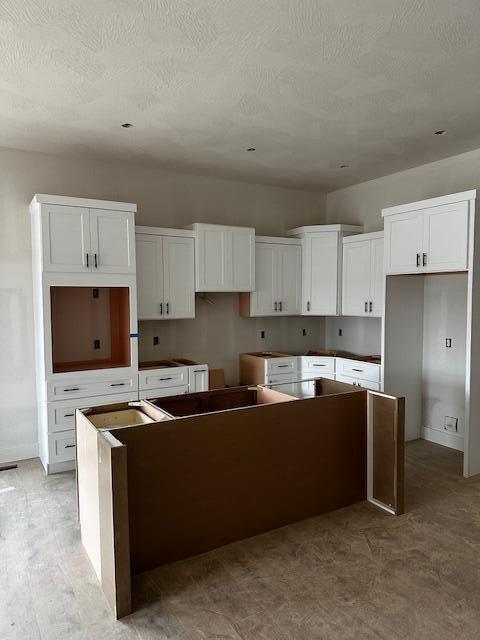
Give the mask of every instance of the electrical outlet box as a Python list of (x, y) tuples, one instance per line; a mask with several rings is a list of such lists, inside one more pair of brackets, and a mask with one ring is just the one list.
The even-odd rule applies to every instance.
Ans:
[(265, 339), (265, 332), (266, 331), (262, 330), (260, 332), (260, 337), (261, 339)]
[(343, 334), (342, 329), (338, 329), (338, 336), (342, 336)]
[(92, 297), (95, 299), (99, 298), (99, 289), (97, 288), (93, 288), (92, 291)]
[(446, 338), (445, 340), (445, 344), (446, 348), (451, 348), (452, 346), (452, 338)]
[(158, 336), (154, 336), (153, 339), (153, 345), (156, 346), (159, 344), (159, 338)]
[(444, 421), (444, 430), (455, 433), (458, 432), (458, 419), (457, 417), (445, 416)]
[(302, 329), (302, 335), (305, 336), (307, 335), (307, 333), (306, 329)]
[(94, 349), (100, 349), (101, 343), (102, 342), (98, 339), (95, 339), (94, 342)]

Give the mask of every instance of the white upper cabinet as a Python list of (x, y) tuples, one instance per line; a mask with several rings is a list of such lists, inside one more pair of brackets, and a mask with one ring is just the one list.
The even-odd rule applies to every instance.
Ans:
[(255, 284), (255, 230), (252, 228), (196, 223), (188, 227), (195, 232), (195, 281), (196, 291), (203, 292), (212, 292), (219, 291), (232, 292), (253, 291)]
[(301, 310), (301, 241), (296, 239), (258, 236), (255, 245), (255, 267), (256, 271), (255, 280), (256, 284), (253, 293), (240, 293), (240, 311), (242, 315), (255, 316), (299, 315)]
[(343, 276), (342, 299), (342, 315), (351, 316), (383, 316), (384, 283), (383, 260), (383, 232), (355, 235), (343, 239)]
[(301, 311), (302, 315), (338, 315), (340, 311), (342, 260), (342, 237), (362, 232), (363, 228), (359, 226), (347, 225), (315, 225), (288, 230), (288, 235), (300, 238), (302, 242), (302, 298)]
[(142, 320), (151, 319), (164, 319), (191, 318), (195, 317), (194, 262), (194, 239), (192, 233), (184, 230), (164, 229), (159, 229), (148, 227), (137, 227), (136, 241), (137, 251), (137, 276), (138, 318)]
[(68, 197), (37, 195), (31, 203), (35, 206), (32, 210), (40, 216), (40, 225), (43, 271), (71, 273), (91, 272), (121, 274), (135, 274), (134, 217), (136, 206), (132, 204), (100, 201)]
[(430, 273), (467, 270), (468, 266), (469, 204), (469, 191), (406, 205), (388, 208), (382, 211), (385, 221), (385, 270), (387, 274)]
[(89, 212), (87, 208), (71, 206), (51, 205), (42, 205), (41, 217), (42, 242), (43, 256), (43, 270), (47, 271), (68, 272), (82, 272), (90, 270), (90, 235)]
[(93, 257), (92, 270), (104, 273), (135, 273), (134, 213), (100, 209), (90, 209), (90, 244)]

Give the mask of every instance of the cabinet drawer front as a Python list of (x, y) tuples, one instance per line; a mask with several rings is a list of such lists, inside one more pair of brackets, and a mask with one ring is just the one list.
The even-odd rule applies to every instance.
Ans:
[(189, 386), (185, 385), (170, 387), (141, 390), (139, 393), (139, 399), (142, 400), (149, 399), (153, 399), (163, 397), (179, 395), (188, 393), (188, 387)]
[(139, 373), (139, 390), (175, 387), (184, 385), (188, 385), (188, 367), (167, 368), (144, 371)]
[(66, 400), (51, 402), (47, 403), (48, 423), (48, 432), (52, 433), (64, 431), (75, 428), (75, 410), (77, 409), (97, 406), (105, 404), (128, 402), (136, 400), (138, 396), (136, 391), (126, 394), (119, 394), (104, 396), (98, 396), (87, 398), (83, 398), (76, 400)]
[(62, 382), (50, 381), (47, 382), (47, 399), (51, 401), (56, 400), (72, 398), (86, 398), (90, 396), (108, 395), (136, 391), (138, 387), (137, 377), (113, 378), (103, 380), (72, 380)]
[(336, 371), (337, 373), (349, 376), (361, 380), (376, 382), (380, 382), (380, 365), (359, 361), (337, 358)]
[(335, 357), (304, 356), (302, 355), (301, 360), (302, 375), (305, 373), (309, 373), (321, 376), (325, 374), (330, 374), (335, 372)]
[(75, 433), (74, 429), (63, 433), (49, 435), (49, 463), (51, 464), (70, 461), (75, 459), (76, 450)]
[(274, 358), (267, 360), (267, 374), (289, 374), (297, 372), (297, 357), (282, 357), (280, 358)]

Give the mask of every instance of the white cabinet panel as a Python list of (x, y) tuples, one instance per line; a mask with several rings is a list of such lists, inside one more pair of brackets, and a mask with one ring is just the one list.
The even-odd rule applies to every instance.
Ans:
[(344, 243), (343, 248), (343, 272), (342, 295), (342, 314), (346, 316), (360, 316), (369, 314), (369, 309), (371, 282), (371, 268), (372, 266), (371, 243), (368, 239), (363, 241)]
[(467, 269), (468, 250), (468, 202), (460, 202), (455, 204), (435, 207), (423, 211), (423, 241), (422, 264), (424, 271), (429, 272), (461, 271)]
[(90, 225), (91, 251), (93, 258), (92, 270), (102, 273), (135, 273), (134, 214), (130, 212), (126, 212), (97, 209), (90, 209)]
[(188, 385), (189, 379), (189, 372), (188, 367), (165, 367), (167, 368), (144, 370), (139, 372), (139, 389), (142, 390), (184, 386)]
[(303, 293), (304, 303), (304, 313), (312, 315), (337, 315), (338, 311), (338, 233), (311, 233), (306, 236), (304, 247), (304, 253), (302, 274), (304, 285)]
[(255, 250), (254, 235), (254, 231), (247, 229), (245, 230), (241, 229), (230, 232), (231, 252), (231, 259), (226, 256), (227, 265), (231, 267), (231, 275), (232, 291), (250, 291), (254, 289), (255, 282), (254, 259)]
[(370, 316), (382, 317), (384, 312), (385, 279), (384, 270), (384, 238), (379, 238), (371, 241), (371, 270), (370, 293), (370, 299), (372, 306), (368, 308)]
[(421, 218), (419, 218), (418, 211), (414, 211), (387, 217), (386, 216), (384, 225), (385, 239), (385, 271), (387, 274), (404, 273), (417, 273), (421, 271), (422, 236), (423, 232)]
[(190, 393), (208, 391), (209, 387), (208, 365), (197, 365), (195, 366), (189, 366), (189, 389)]
[(68, 272), (82, 272), (91, 270), (90, 257), (90, 240), (89, 209), (81, 207), (54, 205), (43, 205), (41, 213), (43, 265), (43, 271)]
[(241, 304), (242, 314), (250, 316), (300, 315), (301, 305), (301, 247), (299, 241), (288, 240), (283, 243), (279, 239), (262, 237), (263, 241), (256, 242), (255, 269), (255, 291), (249, 294), (241, 294), (241, 301), (247, 301), (245, 309)]
[(176, 236), (172, 235), (164, 236), (151, 233), (137, 233), (136, 237), (137, 257), (138, 315), (140, 320), (153, 319), (160, 319), (164, 320), (180, 318), (195, 318), (194, 265), (194, 239), (190, 237)]
[(167, 236), (163, 239), (163, 263), (164, 285), (164, 315), (167, 319), (184, 318), (195, 318), (194, 266), (194, 238)]
[(293, 315), (300, 314), (301, 310), (301, 246), (297, 245), (278, 245), (277, 250), (277, 267), (276, 272), (279, 277), (278, 286), (279, 312), (284, 315)]
[(207, 292), (223, 291), (230, 292), (253, 291), (255, 284), (255, 230), (250, 228), (197, 223), (191, 226), (196, 235), (195, 254), (196, 291)]
[(161, 319), (161, 303), (163, 303), (164, 297), (163, 260), (161, 237), (144, 234), (137, 234), (136, 240), (137, 282), (138, 319)]
[[(278, 308), (278, 298), (276, 289), (276, 285), (278, 278), (276, 271), (276, 245), (268, 243), (256, 243), (256, 255), (255, 260), (256, 268), (255, 291), (250, 294), (250, 315), (257, 316), (263, 316), (274, 315)], [(275, 303), (277, 303), (277, 307), (275, 309)]]
[(184, 394), (186, 394), (189, 392), (188, 385), (180, 385), (182, 386), (167, 387), (151, 389), (141, 390), (139, 393), (139, 398), (140, 400), (160, 398), (161, 397), (166, 397)]

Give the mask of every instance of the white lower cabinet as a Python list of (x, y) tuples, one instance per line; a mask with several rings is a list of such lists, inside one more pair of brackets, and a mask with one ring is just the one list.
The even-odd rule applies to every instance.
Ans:
[(307, 381), (302, 383), (302, 395), (312, 397), (315, 395), (315, 378), (325, 378), (333, 380), (335, 379), (335, 358), (327, 356), (299, 356), (301, 379)]
[(336, 380), (338, 381), (356, 385), (375, 391), (380, 391), (381, 385), (381, 365), (374, 363), (343, 358), (336, 358)]
[(380, 383), (369, 381), (364, 380), (339, 374), (335, 376), (336, 381), (347, 383), (353, 385), (359, 386), (373, 391), (380, 391)]
[(194, 365), (189, 367), (189, 392), (192, 393), (199, 392), (208, 391), (209, 387), (209, 380), (208, 365)]
[(72, 463), (68, 466), (73, 469), (76, 455), (75, 436), (75, 409), (83, 409), (97, 406), (134, 401), (138, 398), (136, 389), (131, 393), (116, 393), (108, 395), (61, 400), (46, 403), (46, 408), (48, 435), (47, 457), (41, 459), (48, 473), (66, 470), (66, 463)]
[[(156, 369), (146, 369), (139, 372), (139, 400), (153, 398), (170, 396), (204, 391), (208, 391), (208, 365), (195, 363), (187, 360), (173, 360), (171, 365)], [(178, 363), (185, 364), (185, 366), (178, 366)]]

